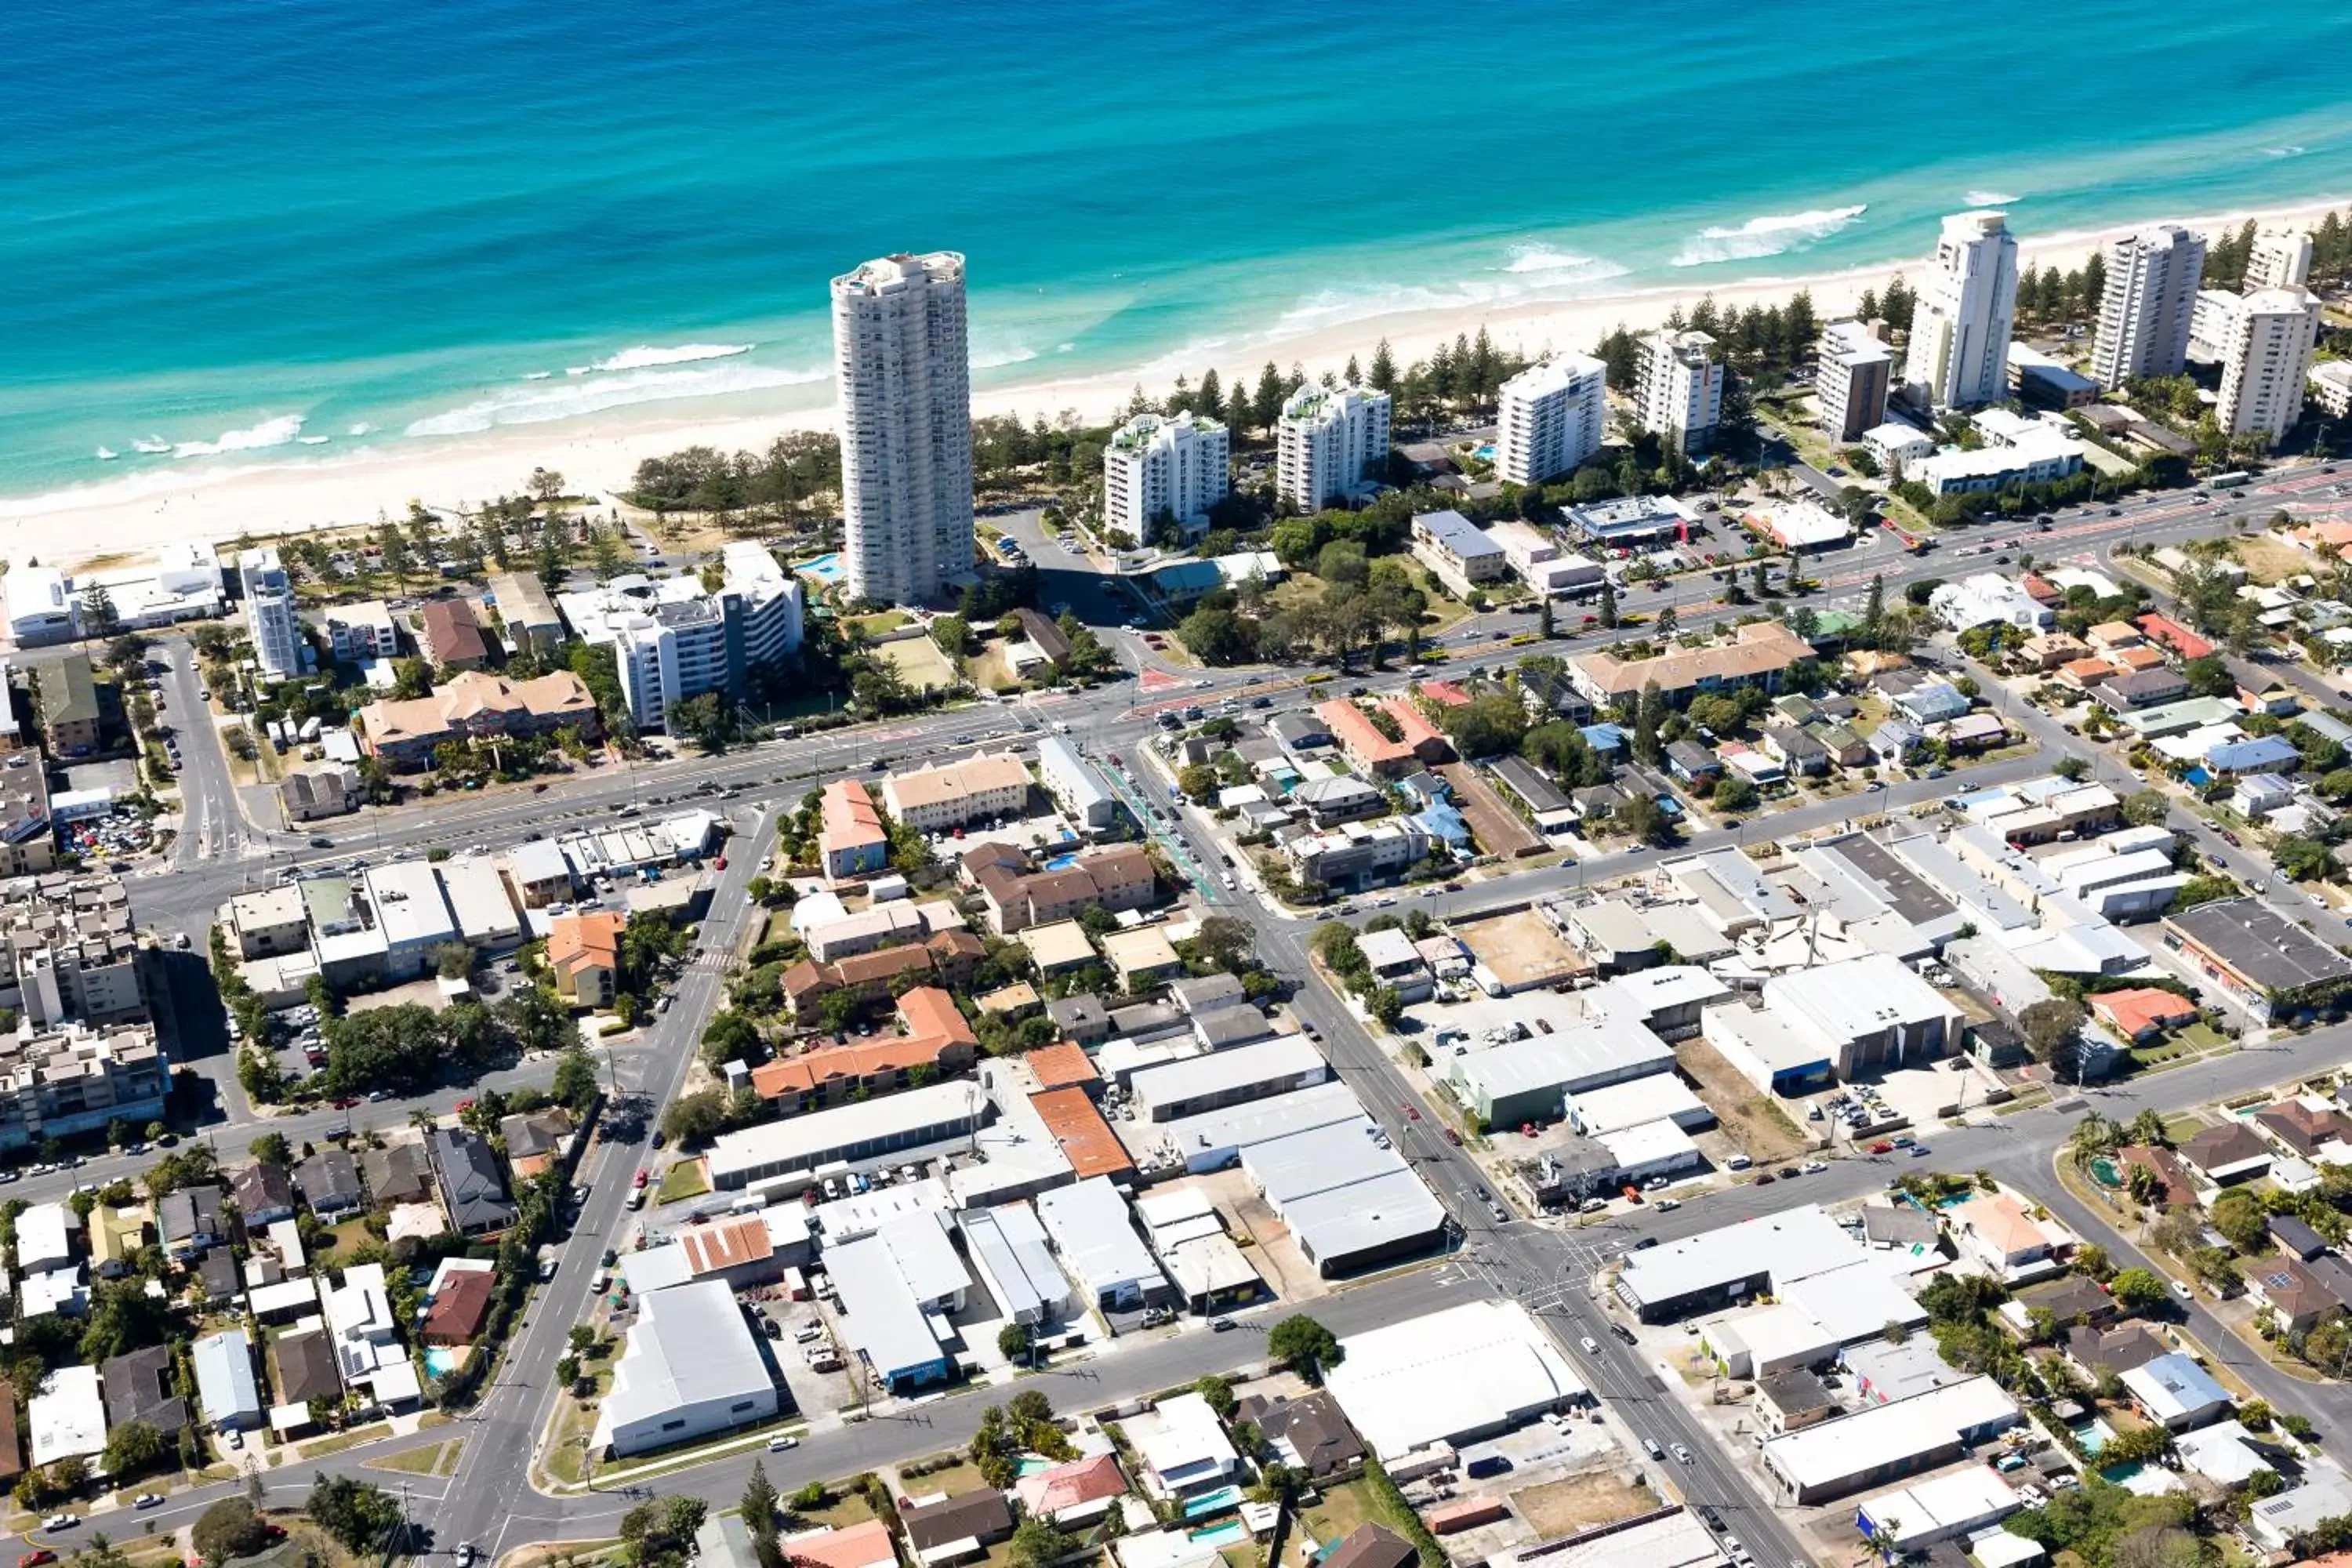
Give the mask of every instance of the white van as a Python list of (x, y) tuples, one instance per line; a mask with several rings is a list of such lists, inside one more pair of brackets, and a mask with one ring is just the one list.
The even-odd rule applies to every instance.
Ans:
[(1726, 1162), (1726, 1168), (1733, 1172), (1744, 1171), (1750, 1168), (1753, 1163), (1751, 1159), (1744, 1154), (1735, 1154)]

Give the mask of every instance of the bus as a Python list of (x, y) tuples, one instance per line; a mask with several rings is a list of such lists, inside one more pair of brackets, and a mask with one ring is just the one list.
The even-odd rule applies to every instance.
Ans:
[(2252, 481), (2252, 474), (2245, 471), (2232, 471), (2211, 477), (2206, 482), (2208, 488), (2214, 489), (2226, 489), (2244, 487)]

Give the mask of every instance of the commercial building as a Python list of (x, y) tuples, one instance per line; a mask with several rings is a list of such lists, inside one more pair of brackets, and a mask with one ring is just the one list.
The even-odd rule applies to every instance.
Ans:
[(430, 696), (411, 700), (382, 700), (363, 706), (359, 712), (362, 747), (389, 770), (410, 771), (431, 765), (436, 750), (444, 743), (494, 748), (501, 739), (548, 736), (567, 728), (590, 740), (600, 732), (597, 704), (578, 675), (564, 669), (525, 680), (513, 680), (475, 669), (457, 675)]
[(1503, 383), (1499, 392), (1498, 427), (1494, 460), (1496, 478), (1515, 485), (1540, 484), (1570, 473), (1591, 459), (1601, 447), (1606, 426), (1605, 364), (1598, 359), (1574, 354), (1560, 354), (1525, 370)]
[(724, 1191), (740, 1190), (755, 1184), (778, 1183), (778, 1190), (810, 1185), (821, 1167), (839, 1165), (843, 1172), (862, 1171), (969, 1138), (986, 1120), (991, 1107), (974, 1085), (967, 1082), (940, 1083), (724, 1134), (714, 1144), (707, 1161), (713, 1187)]
[(1692, 515), (1670, 497), (1621, 497), (1588, 504), (1565, 506), (1559, 510), (1566, 525), (1595, 546), (1623, 552), (1643, 544), (1686, 537), (1693, 521)]
[(2020, 1422), (2019, 1408), (1991, 1378), (1978, 1377), (1771, 1438), (1763, 1445), (1764, 1471), (1790, 1502), (1811, 1505), (1945, 1464)]
[(1482, 584), (1502, 580), (1508, 574), (1508, 563), (1503, 547), (1454, 510), (1418, 514), (1411, 520), (1411, 552), (1457, 596), (1467, 598)]
[(1275, 1214), (1286, 1224), (1305, 1258), (1327, 1279), (1347, 1276), (1433, 1249), (1444, 1239), (1447, 1212), (1369, 1119), (1307, 1129), (1252, 1144), (1241, 1152), (1241, 1163)]
[(883, 1221), (869, 1234), (824, 1248), (825, 1268), (841, 1300), (843, 1332), (867, 1372), (893, 1393), (903, 1394), (948, 1378), (954, 1366), (934, 1321), (961, 1308), (971, 1281), (967, 1270), (948, 1239), (945, 1215), (938, 1211), (907, 1213)]
[(1906, 1557), (1942, 1542), (1958, 1542), (1989, 1529), (2022, 1509), (2025, 1500), (1990, 1465), (1979, 1464), (1956, 1472), (1865, 1499), (1856, 1508), (1856, 1528), (1872, 1539), (1884, 1539)]
[(1104, 450), (1106, 527), (1125, 531), (1139, 544), (1151, 541), (1163, 524), (1172, 524), (1188, 534), (1206, 530), (1209, 511), (1229, 493), (1230, 437), (1226, 428), (1213, 418), (1186, 413), (1168, 417), (1148, 414), (1137, 416), (1113, 434)]
[(1055, 1260), (1050, 1237), (1029, 1202), (1017, 1203), (964, 1212), (958, 1219), (972, 1267), (1005, 1318), (1034, 1327), (1059, 1322), (1076, 1306), (1073, 1286)]
[(1318, 511), (1333, 500), (1357, 493), (1369, 477), (1377, 478), (1389, 457), (1391, 400), (1388, 394), (1352, 386), (1331, 391), (1310, 384), (1288, 397), (1277, 423), (1276, 494), (1306, 512)]
[(2320, 304), (2317, 297), (2299, 289), (2262, 289), (2245, 296), (2233, 314), (2221, 352), (2222, 374), (2215, 416), (2224, 433), (2231, 436), (2255, 435), (2275, 443), (2299, 420), (2318, 331)]
[(1817, 350), (1815, 384), (1822, 433), (1834, 444), (1860, 442), (1866, 432), (1885, 423), (1893, 364), (1891, 349), (1864, 322), (1841, 320), (1825, 325)]
[(1808, 1205), (1675, 1240), (1629, 1256), (1616, 1287), (1619, 1299), (1645, 1322), (1666, 1321), (1710, 1310), (1760, 1292), (1781, 1290), (1793, 1282), (1866, 1260), (1867, 1253), (1817, 1205)]
[(1549, 531), (1521, 521), (1507, 520), (1494, 524), (1486, 531), (1488, 538), (1502, 548), (1507, 563), (1535, 593), (1547, 596), (1580, 596), (1598, 593), (1606, 576), (1600, 563), (1580, 554), (1564, 552)]
[(1387, 1463), (1438, 1444), (1459, 1445), (1510, 1428), (1542, 1414), (1582, 1402), (1589, 1396), (1588, 1387), (1525, 1308), (1515, 1302), (1488, 1300), (1470, 1303), (1349, 1336), (1341, 1342), (1344, 1358), (1325, 1373), (1325, 1384), (1370, 1448)]
[(1704, 455), (1711, 447), (1719, 419), (1726, 371), (1715, 355), (1716, 339), (1702, 331), (1668, 329), (1645, 334), (1638, 340), (1633, 405), (1643, 427), (1659, 435), (1666, 445), (1686, 456)]
[(963, 761), (887, 776), (883, 783), (884, 803), (893, 818), (924, 832), (946, 830), (986, 818), (1018, 815), (1025, 805), (1030, 784), (1028, 772), (1018, 757), (1008, 754), (977, 755)]
[(1591, 1023), (1564, 1024), (1518, 1041), (1470, 1051), (1452, 1058), (1448, 1081), (1456, 1099), (1486, 1126), (1497, 1129), (1560, 1120), (1566, 1113), (1567, 1096), (1673, 1069), (1674, 1052), (1643, 1025), (1630, 1020), (1604, 1019)]
[(2252, 897), (2207, 902), (2163, 920), (2164, 944), (2189, 960), (2202, 977), (2221, 986), (2260, 1023), (2325, 1005), (2352, 985), (2352, 962), (2265, 901)]
[(774, 1416), (780, 1410), (779, 1395), (761, 1352), (728, 1285), (716, 1280), (681, 1285), (643, 1296), (597, 1417), (591, 1447), (621, 1457), (681, 1444)]
[(1119, 816), (1119, 804), (1102, 775), (1071, 742), (1058, 735), (1046, 735), (1037, 742), (1038, 781), (1071, 822), (1088, 833), (1104, 833), (1116, 826)]
[(1948, 447), (1908, 462), (1904, 468), (1905, 479), (1920, 483), (1936, 495), (1993, 492), (2022, 485), (2051, 483), (2080, 470), (2084, 463), (2080, 441), (2068, 431), (2035, 421), (2006, 431), (1977, 448)]
[(246, 623), (257, 661), (265, 679), (274, 681), (288, 679), (303, 673), (306, 648), (296, 610), (292, 584), (274, 546), (261, 546), (240, 552), (237, 562)]
[(1108, 1177), (1096, 1177), (1039, 1194), (1034, 1200), (1037, 1215), (1053, 1242), (1064, 1269), (1076, 1281), (1085, 1301), (1098, 1309), (1126, 1310), (1172, 1300), (1174, 1289), (1130, 1220), (1128, 1203)]
[(737, 702), (748, 696), (751, 671), (775, 664), (799, 647), (803, 636), (803, 588), (798, 576), (785, 570), (763, 544), (740, 540), (726, 544), (719, 558), (720, 583), (708, 589), (698, 574), (654, 579), (635, 575), (615, 578), (595, 590), (561, 595), (562, 613), (583, 641), (613, 649), (619, 680), (638, 730), (664, 729), (669, 709), (677, 701), (712, 692)]
[(1842, 1079), (1938, 1058), (1958, 1047), (1963, 1019), (1958, 1008), (1899, 960), (1882, 952), (1771, 977), (1762, 986), (1764, 1005), (1793, 1027), (1820, 1038)]
[(2179, 374), (2186, 364), (2190, 329), (2190, 318), (2205, 261), (2206, 240), (2178, 225), (2161, 225), (2127, 233), (2109, 241), (2105, 253), (2105, 277), (2092, 359), (2093, 374), (2103, 384), (2116, 387), (2127, 380)]
[(972, 572), (974, 554), (965, 258), (951, 251), (880, 258), (833, 280), (831, 288), (843, 464), (845, 584), (850, 597), (899, 605), (926, 601)]
[(1130, 1081), (1133, 1095), (1146, 1109), (1150, 1121), (1167, 1122), (1229, 1106), (1283, 1094), (1326, 1081), (1330, 1071), (1317, 1047), (1303, 1036), (1289, 1035), (1235, 1048), (1208, 1053), (1135, 1071)]
[(529, 647), (544, 654), (562, 644), (565, 629), (559, 611), (536, 572), (502, 572), (488, 577), (487, 599), (498, 613), (508, 644), (517, 649)]
[(2007, 352), (2011, 334), (2017, 281), (2017, 246), (2001, 212), (1978, 211), (1948, 216), (1942, 223), (1936, 261), (1918, 293), (1906, 357), (1906, 396), (1918, 407), (1938, 410), (1995, 403), (2007, 395)]

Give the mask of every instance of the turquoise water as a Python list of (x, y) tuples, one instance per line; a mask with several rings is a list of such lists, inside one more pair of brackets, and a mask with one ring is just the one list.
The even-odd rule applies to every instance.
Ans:
[(428, 1374), (435, 1377), (444, 1377), (457, 1369), (461, 1360), (456, 1351), (446, 1347), (426, 1347), (422, 1353), (423, 1363)]
[(413, 0), (411, 4), (15, 0), (0, 26), (9, 85), (0, 225), (0, 494), (100, 484), (151, 494), (219, 465), (293, 460), (630, 412), (678, 416), (827, 404), (826, 279), (890, 249), (959, 248), (971, 257), (972, 361), (979, 384), (1129, 369), (1154, 384), (1215, 366), (1229, 383), (1313, 330), (1348, 325), (1370, 343), (1396, 312), (1782, 275), (1926, 253), (1939, 214), (1998, 200), (2028, 238), (2097, 223), (2352, 193), (2352, 108), (2339, 91), (2352, 9), (2315, 0), (2150, 12), (2125, 0), (1971, 7), (1960, 57), (1950, 31), (1853, 0), (1379, 6), (1180, 6), (1158, 0), (931, 7), (909, 26), (855, 7)]
[(2094, 1458), (2101, 1452), (2106, 1441), (2114, 1436), (2113, 1429), (2102, 1419), (2095, 1418), (2087, 1422), (2074, 1425), (2070, 1428), (2077, 1439), (2085, 1456)]
[(829, 552), (797, 563), (793, 570), (799, 574), (815, 578), (826, 584), (837, 583), (845, 574), (838, 552)]
[[(1205, 1517), (1236, 1507), (1241, 1502), (1243, 1495), (1239, 1487), (1226, 1486), (1200, 1495), (1188, 1500), (1181, 1510), (1186, 1519)], [(1193, 1539), (1201, 1539), (1205, 1535), (1214, 1534), (1220, 1525), (1195, 1535)], [(1232, 1527), (1238, 1531), (1243, 1527), (1235, 1521)]]
[(1051, 871), (1057, 871), (1070, 868), (1077, 863), (1077, 856), (1074, 853), (1053, 857), (1045, 862), (1045, 869)]
[(1189, 1533), (1188, 1539), (1200, 1545), (1220, 1547), (1238, 1542), (1247, 1538), (1248, 1531), (1239, 1520), (1234, 1520)]

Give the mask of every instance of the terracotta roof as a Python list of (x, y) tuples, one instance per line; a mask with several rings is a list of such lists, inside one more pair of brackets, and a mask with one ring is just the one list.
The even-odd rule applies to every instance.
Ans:
[(2095, 684), (2109, 678), (2116, 673), (2115, 668), (2103, 658), (2088, 656), (2069, 660), (2060, 667), (2060, 672), (2084, 685)]
[(1025, 1512), (1033, 1516), (1050, 1516), (1065, 1510), (1123, 1494), (1128, 1489), (1115, 1453), (1107, 1453), (1070, 1462), (1018, 1479), (1015, 1489)]
[(520, 682), (474, 669), (455, 676), (432, 695), (407, 700), (382, 700), (365, 705), (359, 712), (362, 730), (372, 743), (381, 745), (445, 734), (487, 713), (523, 713), (541, 720), (570, 718), (591, 721), (596, 713), (595, 702), (580, 678), (566, 669)]
[(2022, 1252), (2048, 1245), (2048, 1236), (2016, 1198), (2006, 1193), (1981, 1194), (1958, 1206), (1954, 1216), (2007, 1255)]
[(1031, 1095), (1031, 1102), (1060, 1145), (1080, 1180), (1133, 1171), (1135, 1163), (1084, 1089), (1071, 1086)]
[(898, 1016), (910, 1038), (935, 1041), (940, 1049), (951, 1045), (977, 1045), (976, 1037), (949, 992), (935, 986), (915, 986), (905, 993), (898, 999)]
[(1811, 646), (1778, 620), (1765, 620), (1739, 626), (1734, 643), (1691, 649), (1675, 648), (1649, 659), (1624, 661), (1604, 651), (1576, 656), (1570, 661), (1610, 698), (1639, 695), (1644, 686), (1654, 682), (1667, 694), (1687, 689), (1707, 680), (1748, 679), (1780, 671), (1815, 654)]
[(1402, 762), (1412, 755), (1411, 747), (1403, 742), (1391, 741), (1375, 727), (1363, 710), (1346, 699), (1335, 699), (1318, 705), (1314, 711), (1343, 748), (1368, 763)]
[(756, 1094), (772, 1100), (790, 1093), (811, 1094), (834, 1082), (938, 1064), (949, 1042), (939, 1037), (893, 1037), (871, 1042), (830, 1047), (767, 1062), (753, 1069), (751, 1080)]
[(1391, 716), (1399, 726), (1405, 745), (1417, 752), (1422, 746), (1430, 742), (1446, 743), (1444, 734), (1433, 725), (1419, 707), (1403, 696), (1392, 695), (1381, 699), (1377, 705), (1381, 710)]
[(467, 1270), (451, 1272), (434, 1297), (424, 1321), (422, 1332), (427, 1342), (468, 1343), (479, 1333), (486, 1322), (496, 1281), (494, 1270)]
[(1101, 1078), (1091, 1058), (1077, 1043), (1066, 1040), (1026, 1053), (1024, 1058), (1041, 1089), (1047, 1090), (1097, 1082)]
[(896, 1564), (897, 1557), (888, 1530), (877, 1520), (870, 1520), (845, 1528), (786, 1539), (780, 1543), (787, 1562), (814, 1568), (868, 1568)]
[(2151, 641), (2161, 644), (2184, 659), (2209, 658), (2214, 651), (2213, 645), (2171, 617), (2158, 613), (2148, 613), (2137, 617), (2136, 624)]
[(2151, 1170), (2164, 1184), (2163, 1204), (2168, 1206), (2195, 1204), (2197, 1199), (2195, 1184), (2178, 1155), (2169, 1150), (2134, 1144), (2118, 1150), (2117, 1158), (2126, 1169), (2140, 1167)]
[(821, 795), (822, 826), (819, 837), (820, 848), (826, 852), (887, 841), (879, 812), (863, 783), (853, 780), (837, 780), (826, 785)]
[(2134, 646), (2114, 649), (2108, 656), (2111, 661), (2128, 672), (2136, 672), (2165, 667), (2168, 661), (2159, 650), (2145, 646)]
[(1468, 693), (1454, 682), (1443, 680), (1423, 681), (1416, 689), (1417, 694), (1426, 701), (1447, 707), (1466, 706), (1473, 700)]
[(440, 663), (452, 663), (461, 659), (480, 659), (487, 657), (488, 647), (470, 603), (462, 598), (435, 599), (424, 605), (421, 614), (424, 640), (432, 657)]
[(619, 942), (625, 919), (617, 913), (600, 912), (560, 917), (551, 922), (545, 952), (547, 963), (570, 974), (584, 967), (619, 969)]
[(2128, 1038), (2136, 1039), (2155, 1029), (2173, 1024), (2193, 1021), (2200, 1016), (2197, 1005), (2177, 994), (2153, 987), (2140, 987), (2098, 994), (2087, 999), (2093, 1014), (2105, 1019)]
[(2251, 1129), (2234, 1121), (2201, 1131), (2180, 1145), (2179, 1152), (2185, 1160), (2208, 1173), (2268, 1156), (2269, 1150)]

